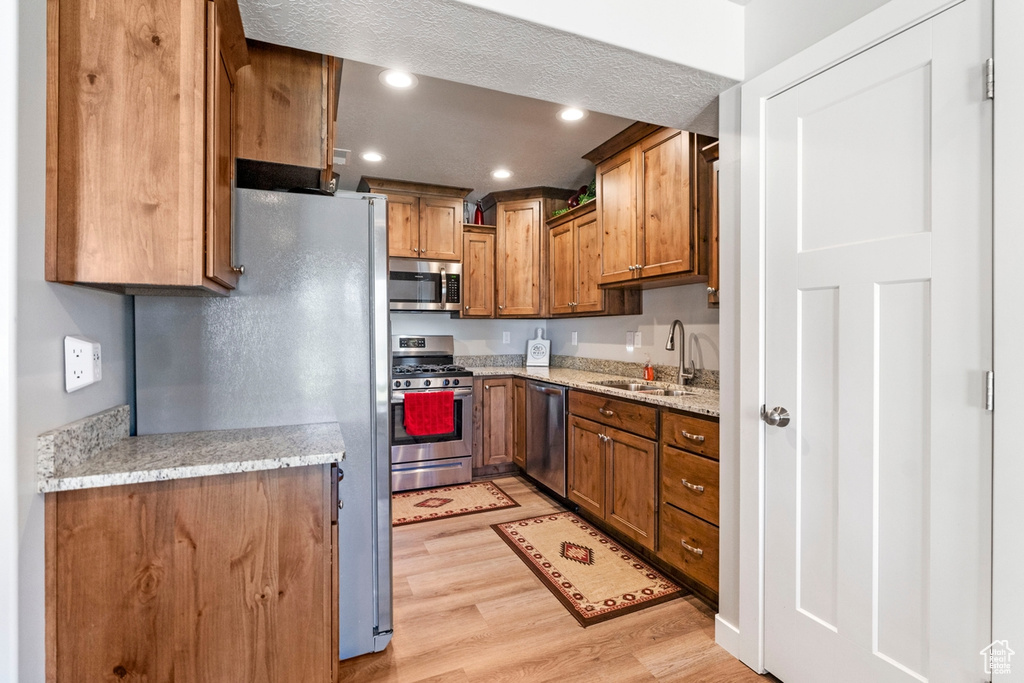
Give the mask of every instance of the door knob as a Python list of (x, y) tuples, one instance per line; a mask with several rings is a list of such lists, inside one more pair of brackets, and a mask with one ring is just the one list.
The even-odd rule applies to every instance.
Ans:
[(762, 405), (760, 411), (761, 419), (770, 426), (786, 427), (790, 422), (790, 415), (787, 409), (778, 405), (770, 411), (766, 411), (766, 406)]

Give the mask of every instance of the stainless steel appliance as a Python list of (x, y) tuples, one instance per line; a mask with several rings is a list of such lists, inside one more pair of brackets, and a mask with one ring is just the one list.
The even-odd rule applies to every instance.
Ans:
[(431, 261), (412, 259), (391, 258), (389, 269), (389, 293), (391, 310), (413, 311), (460, 311), (462, 265), (457, 262)]
[(526, 383), (526, 474), (562, 497), (566, 496), (566, 442), (567, 388), (529, 379)]
[[(453, 337), (444, 335), (424, 336), (403, 336), (392, 336), (391, 456), (391, 485), (393, 491), (399, 491), (470, 482), (472, 477), (472, 418), (473, 390), (472, 373), (453, 363), (454, 345)], [(453, 412), (453, 432), (426, 436), (414, 436), (407, 433), (404, 426), (405, 396), (411, 392), (450, 391), (454, 393)]]
[(135, 297), (135, 324), (138, 433), (145, 434), (338, 421), (345, 441), (344, 478), (337, 484), (343, 507), (338, 510), (339, 576), (339, 649), (342, 659), (385, 648), (391, 637), (392, 620), (389, 410), (390, 341), (387, 284), (386, 200), (379, 196), (344, 193), (329, 197), (255, 190), (236, 191), (236, 262), (246, 266), (237, 289), (226, 298)]

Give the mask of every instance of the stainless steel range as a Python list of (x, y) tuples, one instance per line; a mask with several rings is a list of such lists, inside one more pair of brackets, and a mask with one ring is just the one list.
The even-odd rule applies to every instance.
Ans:
[[(472, 420), (473, 390), (472, 373), (453, 363), (454, 343), (452, 336), (417, 336), (397, 335), (392, 337), (391, 418), (391, 463), (392, 491), (398, 491), (466, 483), (472, 479)], [(447, 433), (418, 436), (407, 434), (405, 427), (405, 396), (410, 393), (448, 391), (453, 393), (453, 430)]]

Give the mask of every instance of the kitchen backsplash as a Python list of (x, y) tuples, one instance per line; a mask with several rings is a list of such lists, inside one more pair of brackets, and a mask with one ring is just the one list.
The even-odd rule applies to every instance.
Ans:
[(502, 355), (480, 355), (454, 356), (454, 363), (468, 367), (524, 367), (526, 361), (525, 354), (506, 354)]

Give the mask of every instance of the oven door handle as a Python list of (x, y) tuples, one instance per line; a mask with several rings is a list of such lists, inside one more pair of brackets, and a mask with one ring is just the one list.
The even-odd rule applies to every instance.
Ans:
[(450, 391), (454, 394), (456, 398), (460, 398), (464, 399), (473, 395), (473, 388), (465, 387), (467, 388), (444, 389), (410, 390), (405, 390), (393, 391), (391, 398), (391, 403), (395, 404), (400, 403), (404, 403), (404, 398), (407, 393), (411, 392), (416, 393), (446, 391)]

